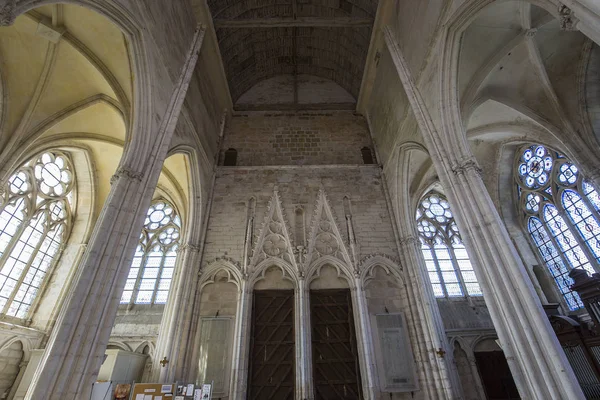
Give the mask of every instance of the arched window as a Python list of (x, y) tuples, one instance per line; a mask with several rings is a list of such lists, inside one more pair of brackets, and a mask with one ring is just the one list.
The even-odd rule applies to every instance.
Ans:
[(58, 151), (49, 151), (36, 156), (16, 170), (10, 177), (1, 198), (0, 209), (0, 314), (20, 318), (27, 318), (46, 275), (55, 263), (60, 250), (64, 243), (73, 218), (71, 209), (75, 190), (75, 182), (72, 164), (68, 154)]
[(517, 153), (515, 164), (515, 178), (517, 185), (518, 207), (524, 223), (539, 254), (553, 277), (569, 308), (575, 310), (584, 307), (578, 295), (569, 288), (574, 283), (567, 273), (574, 268), (581, 268), (591, 273), (596, 272), (600, 258), (600, 214), (600, 198), (593, 186), (584, 180), (575, 164), (563, 155), (541, 145), (536, 144), (523, 147)]
[(224, 152), (224, 158), (223, 165), (226, 166), (236, 166), (237, 164), (237, 150), (233, 148), (230, 148)]
[(364, 164), (374, 164), (375, 162), (373, 155), (372, 149), (368, 147), (363, 147), (361, 150), (361, 152)]
[(181, 221), (174, 208), (170, 203), (164, 200), (154, 201), (149, 209), (136, 251), (132, 263), (121, 300), (121, 304), (127, 304), (132, 302), (136, 304), (166, 304), (168, 293), (174, 271), (179, 243)]
[(463, 243), (448, 202), (446, 198), (439, 193), (432, 191), (423, 197), (417, 210), (416, 217), (421, 246), (429, 277), (436, 297), (448, 297), (481, 296), (482, 292), (476, 278), (465, 247)]

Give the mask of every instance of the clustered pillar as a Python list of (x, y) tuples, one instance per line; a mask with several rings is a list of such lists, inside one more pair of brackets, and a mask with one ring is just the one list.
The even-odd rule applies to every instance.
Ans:
[[(465, 141), (465, 135), (459, 108), (445, 103), (441, 108), (443, 134), (439, 134), (420, 94), (392, 31), (386, 27), (384, 34), (385, 40), (417, 121), (424, 140), (429, 150), (435, 167), (451, 201), (455, 217), (474, 263), (474, 269), (483, 291), (486, 302), (516, 384), (522, 397), (529, 399), (584, 399), (583, 394), (579, 385), (551, 327), (526, 271), (525, 267), (515, 248), (482, 180), (481, 172)], [(440, 92), (441, 97), (446, 100), (452, 96)], [(452, 84), (447, 88), (443, 85), (444, 90), (451, 90)]]
[[(204, 29), (199, 28), (195, 33), (179, 78), (157, 132), (149, 136), (154, 140), (141, 165), (122, 166), (113, 177), (111, 189), (86, 250), (48, 343), (43, 357), (25, 398), (37, 400), (72, 400), (89, 397), (99, 369), (102, 363), (130, 265), (143, 222), (158, 180), (196, 63), (204, 35)], [(135, 139), (129, 147), (128, 152), (140, 152)], [(145, 132), (132, 132), (131, 136), (137, 138)]]

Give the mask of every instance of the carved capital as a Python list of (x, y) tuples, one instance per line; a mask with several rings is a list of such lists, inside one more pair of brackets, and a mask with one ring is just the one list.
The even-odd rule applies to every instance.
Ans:
[(474, 158), (470, 158), (468, 159), (462, 160), (454, 164), (451, 168), (452, 172), (456, 175), (463, 175), (468, 172), (474, 172), (481, 176), (482, 174), (482, 169)]
[(596, 166), (598, 167), (594, 167), (586, 171), (585, 175), (591, 180), (594, 182), (596, 182), (600, 181), (600, 167)]
[(195, 252), (197, 253), (200, 252), (201, 248), (200, 246), (191, 244), (188, 243), (181, 246), (178, 250), (178, 252), (182, 252), (186, 251)]
[(570, 8), (560, 2), (558, 7), (559, 17), (559, 22), (561, 30), (568, 31), (576, 31), (576, 26), (579, 21), (575, 16), (574, 12)]
[(15, 9), (16, 0), (5, 0), (5, 2), (0, 8), (0, 26), (8, 26), (13, 24), (16, 18)]
[(410, 236), (401, 237), (399, 240), (400, 247), (401, 246), (412, 246), (418, 244), (419, 241), (417, 237), (412, 235), (408, 235)]
[(117, 170), (115, 174), (111, 177), (110, 182), (111, 185), (119, 179), (123, 178), (128, 180), (132, 180), (141, 181), (144, 175), (144, 173), (142, 172), (138, 172), (131, 169), (124, 167), (122, 167)]
[(528, 29), (525, 33), (525, 36), (528, 37), (532, 38), (533, 37), (537, 34), (537, 28), (530, 28), (532, 29)]

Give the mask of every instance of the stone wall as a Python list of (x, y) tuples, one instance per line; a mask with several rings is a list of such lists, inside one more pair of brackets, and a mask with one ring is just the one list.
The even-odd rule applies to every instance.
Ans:
[(20, 368), (20, 364), (24, 354), (21, 342), (16, 341), (4, 350), (0, 352), (0, 399), (6, 399), (10, 390), (18, 375)]
[(204, 266), (219, 257), (228, 257), (238, 262), (242, 261), (243, 257), (248, 201), (253, 197), (256, 201), (256, 207), (254, 229), (254, 243), (258, 238), (268, 205), (276, 188), (278, 191), (284, 215), (287, 219), (293, 246), (307, 245), (295, 239), (293, 232), (297, 232), (294, 211), (299, 206), (305, 210), (305, 228), (307, 238), (315, 210), (320, 189), (324, 190), (344, 241), (349, 241), (344, 216), (344, 197), (349, 197), (358, 247), (359, 260), (371, 254), (383, 254), (395, 258), (397, 254), (392, 225), (383, 190), (381, 172), (377, 166), (330, 166), (321, 168), (308, 166), (303, 167), (220, 168), (217, 173), (212, 207), (203, 260)]
[(472, 298), (470, 303), (465, 298), (449, 299), (438, 299), (437, 302), (446, 331), (452, 330), (479, 329), (485, 330), (490, 329), (494, 329), (492, 321), (488, 310), (482, 297)]
[(251, 112), (234, 114), (226, 129), (222, 151), (232, 148), (238, 151), (237, 165), (244, 166), (277, 165), (319, 165), (342, 164), (363, 164), (361, 148), (372, 146), (367, 124), (363, 117), (347, 111), (330, 112), (300, 112), (296, 113), (274, 112)]

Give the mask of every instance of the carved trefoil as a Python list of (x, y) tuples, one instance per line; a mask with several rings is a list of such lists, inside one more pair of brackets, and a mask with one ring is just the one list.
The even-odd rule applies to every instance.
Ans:
[(307, 254), (305, 260), (305, 269), (320, 257), (333, 257), (338, 259), (346, 265), (351, 266), (352, 264), (351, 258), (342, 236), (334, 214), (328, 200), (324, 190), (321, 190), (318, 195), (314, 216), (311, 224), (309, 237)]

